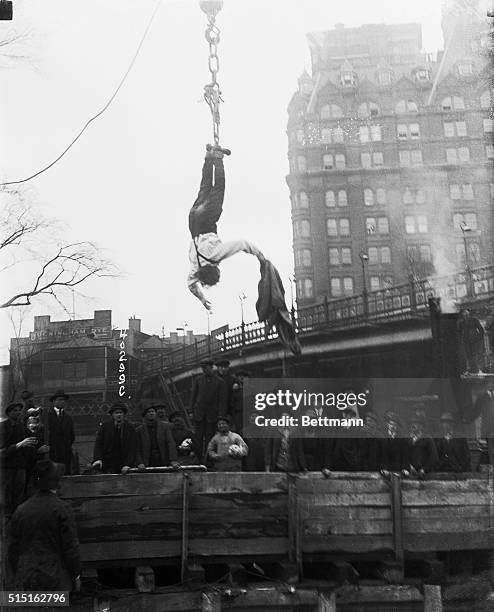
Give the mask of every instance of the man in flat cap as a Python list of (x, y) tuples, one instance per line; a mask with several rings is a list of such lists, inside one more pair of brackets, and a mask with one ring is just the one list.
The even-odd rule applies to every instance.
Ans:
[(217, 431), (208, 444), (207, 450), (209, 458), (212, 460), (213, 466), (216, 471), (227, 472), (236, 472), (242, 470), (242, 460), (248, 453), (248, 446), (240, 435), (230, 430), (230, 422), (228, 416), (219, 416), (216, 423)]
[(454, 472), (458, 473), (471, 471), (470, 453), (467, 441), (464, 437), (455, 436), (455, 426), (456, 420), (452, 413), (446, 412), (441, 415), (442, 436), (435, 441), (437, 451), (439, 459), (436, 469), (441, 472)]
[(136, 466), (137, 444), (137, 434), (135, 429), (132, 424), (125, 420), (125, 416), (128, 411), (127, 406), (120, 402), (113, 404), (109, 410), (112, 419), (104, 421), (100, 426), (95, 440), (92, 467), (101, 469), (104, 473), (117, 474), (126, 474), (130, 468)]
[(151, 405), (144, 408), (142, 412), (143, 424), (137, 427), (137, 467), (141, 469), (147, 467), (178, 466), (177, 457), (177, 452), (170, 425), (163, 422), (157, 419), (157, 413), (155, 406)]
[(213, 372), (213, 364), (212, 360), (206, 360), (201, 363), (203, 373), (194, 382), (191, 398), (191, 404), (195, 429), (195, 444), (199, 460), (203, 461), (205, 454), (205, 449), (207, 444), (214, 434), (217, 417), (226, 415), (227, 411), (227, 406), (226, 401), (227, 395), (226, 384), (220, 377)]
[(50, 448), (49, 457), (52, 461), (64, 464), (66, 475), (72, 474), (72, 446), (75, 440), (75, 435), (73, 422), (71, 416), (67, 413), (66, 409), (69, 396), (61, 389), (55, 392), (50, 398), (51, 403), (51, 407), (43, 411), (42, 418), (44, 428), (47, 436), (46, 441)]
[(64, 471), (64, 465), (47, 459), (36, 463), (35, 476), (37, 492), (19, 507), (14, 514), (11, 521), (8, 554), (10, 563), (14, 573), (14, 588), (18, 590), (39, 591), (75, 591), (80, 589), (80, 578), (81, 564), (76, 525), (71, 508), (57, 496), (57, 490)]

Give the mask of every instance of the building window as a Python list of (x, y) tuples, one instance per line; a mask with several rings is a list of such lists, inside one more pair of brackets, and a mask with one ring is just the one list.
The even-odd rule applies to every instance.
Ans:
[(378, 251), (377, 247), (369, 247), (367, 251), (368, 259), (369, 257), (368, 263), (371, 265), (375, 265), (379, 263), (378, 258)]
[(372, 190), (370, 189), (364, 189), (364, 203), (366, 206), (370, 206), (374, 205), (374, 195)]
[(412, 216), (405, 216), (405, 230), (407, 234), (413, 234), (416, 232), (415, 225), (415, 218)]
[(356, 75), (353, 71), (345, 71), (341, 72), (341, 82), (343, 86), (347, 87), (354, 86), (357, 84), (357, 80)]
[(370, 279), (370, 290), (373, 291), (378, 291), (380, 288), (380, 280), (378, 276), (371, 276)]
[(312, 254), (310, 249), (301, 249), (295, 251), (295, 263), (297, 267), (308, 267), (312, 266)]
[(327, 219), (327, 232), (328, 236), (333, 237), (339, 236), (338, 235), (338, 231), (337, 220), (334, 218), (331, 218)]
[(432, 262), (432, 258), (431, 247), (428, 245), (420, 245), (419, 249), (420, 257), (421, 262), (426, 263), (430, 263)]
[(334, 168), (333, 154), (324, 154), (323, 157), (323, 169), (326, 170), (330, 170)]
[(343, 169), (346, 167), (346, 163), (345, 156), (344, 154), (336, 154), (335, 157), (335, 163), (336, 169)]
[(297, 281), (297, 297), (302, 299), (305, 298), (313, 298), (313, 281), (310, 279), (302, 279)]
[(480, 96), (480, 105), (482, 109), (490, 109), (491, 105), (491, 95), (489, 90), (483, 92)]
[(461, 230), (461, 228), (465, 226), (472, 230), (476, 231), (478, 228), (477, 217), (477, 213), (455, 213), (453, 216), (453, 224), (456, 231)]
[(415, 77), (417, 81), (428, 81), (430, 78), (430, 71), (424, 68), (420, 68), (415, 71)]
[(301, 208), (309, 208), (309, 199), (307, 193), (303, 191), (301, 191), (298, 196), (298, 201), (300, 209)]
[(353, 287), (353, 278), (351, 277), (344, 277), (343, 280), (343, 290), (345, 295), (353, 295), (354, 290)]
[(372, 166), (372, 161), (371, 154), (369, 153), (361, 153), (361, 164), (363, 168), (371, 168)]
[(406, 188), (403, 194), (402, 199), (403, 203), (408, 205), (414, 203), (421, 204), (425, 203), (425, 194), (424, 189), (420, 188), (412, 190), (410, 188)]
[(465, 105), (463, 99), (457, 96), (453, 96), (451, 97), (447, 97), (442, 100), (441, 107), (443, 111), (461, 110), (465, 110)]
[(406, 124), (398, 124), (397, 129), (397, 136), (399, 140), (416, 139), (420, 139), (420, 127), (418, 123), (413, 123), (408, 125)]
[(445, 137), (462, 137), (467, 136), (466, 121), (457, 121), (455, 122), (444, 122), (443, 126), (444, 128), (444, 133)]
[(343, 218), (337, 219), (333, 218), (329, 218), (327, 221), (327, 232), (328, 236), (332, 237), (343, 236), (350, 236), (350, 224), (348, 218)]
[(471, 62), (461, 62), (463, 63), (459, 63), (457, 67), (459, 76), (471, 76), (473, 73), (473, 66)]
[(423, 164), (422, 156), (422, 150), (414, 150), (410, 151), (406, 150), (401, 150), (403, 151), (399, 151), (399, 158), (400, 166), (404, 167), (413, 166), (418, 166)]
[(390, 264), (391, 262), (391, 251), (389, 247), (385, 246), (386, 247), (381, 247), (381, 263), (384, 264)]
[(470, 152), (468, 147), (462, 147), (458, 148), (458, 157), (460, 162), (469, 162), (470, 160)]
[(379, 114), (379, 108), (377, 104), (373, 102), (364, 102), (359, 105), (357, 112), (358, 117), (361, 118), (377, 117)]
[(347, 207), (348, 203), (347, 198), (347, 194), (345, 190), (339, 190), (338, 193), (338, 206), (341, 207)]
[(343, 117), (343, 112), (340, 106), (333, 104), (328, 104), (321, 107), (320, 112), (320, 118), (324, 120), (327, 119), (334, 119)]
[(395, 113), (397, 114), (418, 113), (418, 108), (416, 102), (412, 100), (400, 100), (395, 107)]
[(338, 126), (339, 127), (333, 128), (332, 132), (333, 142), (336, 143), (343, 143), (344, 141), (344, 132), (342, 128)]
[(417, 204), (421, 204), (425, 203), (425, 193), (423, 189), (421, 188), (420, 188), (416, 190), (416, 193), (415, 200)]
[(307, 220), (302, 220), (294, 222), (294, 238), (309, 238), (311, 234), (310, 227), (310, 222)]
[(385, 189), (381, 188), (377, 188), (376, 191), (376, 199), (378, 204), (382, 205), (386, 203), (386, 193)]
[(336, 206), (335, 195), (333, 191), (329, 190), (327, 190), (325, 196), (325, 202), (327, 207), (333, 208)]
[(345, 247), (341, 249), (341, 260), (342, 264), (347, 265), (351, 265), (352, 263), (352, 252), (350, 248), (346, 247)]
[(374, 218), (366, 218), (366, 231), (368, 235), (371, 235), (376, 233), (376, 219)]
[(297, 167), (299, 172), (306, 172), (307, 170), (307, 161), (305, 156), (298, 156), (297, 159)]
[(372, 155), (372, 163), (374, 167), (382, 167), (384, 164), (383, 153), (381, 152), (374, 152)]
[(335, 248), (330, 248), (329, 251), (329, 262), (331, 266), (339, 266), (340, 264), (339, 249)]
[(360, 126), (359, 130), (360, 138), (360, 143), (366, 143), (370, 141), (378, 142), (382, 140), (382, 133), (381, 126), (374, 125), (372, 126)]
[(461, 196), (460, 185), (456, 184), (450, 184), (450, 198), (453, 200), (457, 200), (461, 199)]
[(414, 200), (411, 190), (408, 188), (404, 190), (403, 197), (403, 203), (406, 204), (411, 204), (415, 201)]
[(467, 200), (474, 200), (474, 195), (473, 186), (470, 184), (465, 184), (461, 185), (455, 184), (450, 184), (450, 198), (453, 200), (458, 200), (462, 199)]
[(331, 281), (331, 295), (337, 297), (342, 295), (341, 279), (339, 278), (332, 278)]
[(71, 362), (63, 364), (63, 378), (67, 380), (84, 379), (87, 377), (87, 362)]
[[(480, 247), (478, 243), (470, 240), (467, 244), (468, 244), (468, 261), (469, 265), (481, 264), (481, 258)], [(457, 261), (459, 266), (466, 266), (465, 253), (465, 247), (464, 242), (456, 244), (456, 249)]]
[(377, 220), (377, 232), (380, 234), (389, 234), (389, 222), (387, 217), (379, 217)]
[(473, 186), (470, 184), (463, 184), (462, 187), (463, 195), (463, 199), (468, 200), (472, 200), (474, 199)]
[(446, 157), (447, 163), (452, 164), (464, 163), (470, 161), (470, 152), (468, 147), (460, 147), (457, 149), (446, 149)]
[(493, 120), (488, 118), (484, 118), (486, 119), (483, 119), (483, 127), (484, 133), (489, 133), (493, 132), (493, 128), (494, 124)]
[(428, 221), (426, 215), (418, 215), (417, 217), (409, 215), (405, 216), (405, 230), (407, 234), (424, 233), (428, 233)]
[(361, 143), (366, 143), (370, 141), (370, 128), (367, 126), (360, 126), (359, 130), (360, 140)]
[(421, 233), (427, 233), (428, 231), (428, 226), (427, 217), (424, 215), (418, 215), (417, 218), (417, 224), (418, 232)]
[(490, 144), (488, 145), (486, 145), (486, 155), (487, 159), (494, 159), (494, 145)]
[(398, 124), (397, 129), (397, 136), (399, 140), (405, 140), (408, 138), (408, 134), (407, 125), (405, 124)]
[(383, 70), (378, 72), (378, 81), (381, 86), (386, 86), (391, 84), (392, 80), (392, 72), (388, 70)]
[(329, 128), (323, 128), (321, 131), (321, 139), (323, 143), (331, 143), (331, 129)]

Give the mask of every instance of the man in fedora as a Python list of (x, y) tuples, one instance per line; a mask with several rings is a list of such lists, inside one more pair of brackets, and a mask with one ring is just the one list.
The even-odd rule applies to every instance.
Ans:
[(437, 470), (441, 472), (454, 472), (458, 473), (471, 471), (470, 460), (470, 453), (466, 438), (455, 436), (455, 428), (456, 420), (452, 413), (446, 412), (441, 415), (442, 436), (435, 441), (439, 459)]
[(137, 427), (137, 468), (167, 466), (171, 465), (174, 467), (178, 467), (176, 446), (171, 431), (171, 426), (157, 419), (157, 412), (154, 406), (147, 406), (142, 412), (143, 424)]
[(100, 426), (95, 440), (92, 467), (100, 469), (105, 473), (116, 474), (126, 474), (130, 468), (136, 466), (137, 442), (137, 434), (135, 429), (132, 424), (125, 420), (125, 416), (128, 411), (127, 406), (120, 402), (116, 402), (110, 407), (109, 412), (111, 419), (104, 421)]
[(415, 413), (410, 422), (411, 428), (406, 448), (407, 460), (407, 464), (403, 472), (404, 476), (414, 475), (422, 476), (426, 473), (434, 470), (438, 463), (438, 455), (434, 441), (425, 432), (425, 421), (422, 415)]
[(75, 591), (80, 589), (80, 578), (81, 564), (76, 525), (71, 508), (57, 496), (57, 489), (64, 472), (64, 466), (47, 459), (36, 463), (35, 478), (38, 491), (17, 509), (11, 520), (8, 555), (14, 574), (14, 589), (19, 590), (46, 591)]
[(42, 417), (45, 434), (45, 441), (50, 447), (49, 457), (52, 461), (64, 464), (66, 475), (72, 474), (72, 446), (75, 440), (75, 435), (73, 422), (71, 416), (66, 412), (67, 403), (69, 396), (61, 389), (55, 392), (50, 398), (51, 403), (51, 407), (44, 411)]
[(205, 447), (215, 433), (216, 417), (226, 415), (227, 411), (226, 401), (227, 397), (226, 384), (220, 377), (213, 372), (213, 360), (206, 360), (201, 363), (203, 373), (194, 382), (191, 398), (191, 404), (195, 429), (195, 444), (199, 460), (202, 461), (205, 454)]

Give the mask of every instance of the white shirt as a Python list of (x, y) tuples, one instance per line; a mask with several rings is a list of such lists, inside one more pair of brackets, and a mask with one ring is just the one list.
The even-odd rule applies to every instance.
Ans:
[(189, 255), (190, 267), (187, 282), (190, 291), (207, 307), (208, 302), (203, 292), (202, 285), (198, 278), (199, 265), (197, 251), (199, 252), (199, 260), (202, 267), (211, 263), (218, 264), (223, 260), (228, 258), (240, 252), (245, 252), (257, 256), (262, 256), (262, 254), (256, 246), (245, 240), (240, 240), (223, 243), (216, 234), (211, 232), (199, 235), (196, 239), (191, 241), (189, 249)]

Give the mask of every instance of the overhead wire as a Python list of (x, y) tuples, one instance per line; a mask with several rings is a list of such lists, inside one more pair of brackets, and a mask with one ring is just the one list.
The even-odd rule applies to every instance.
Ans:
[(23, 179), (14, 181), (1, 182), (0, 186), (17, 185), (31, 180), (37, 177), (51, 168), (66, 155), (66, 154), (80, 138), (92, 122), (98, 118), (106, 111), (118, 94), (125, 82), (136, 61), (142, 47), (156, 15), (162, 3), (162, 0), (157, 0), (156, 5), (150, 17), (133, 56), (126, 71), (112, 95), (103, 107), (87, 121), (80, 131), (76, 136), (57, 158), (37, 172)]

